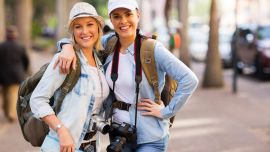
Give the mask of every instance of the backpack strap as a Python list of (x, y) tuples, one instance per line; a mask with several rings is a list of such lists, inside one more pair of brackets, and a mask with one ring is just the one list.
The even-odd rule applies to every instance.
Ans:
[(111, 54), (114, 50), (116, 43), (118, 39), (116, 35), (114, 35), (108, 40), (106, 48), (107, 51), (105, 51), (109, 54)]
[(108, 40), (105, 50), (98, 51), (97, 54), (100, 60), (104, 65), (105, 62), (107, 57), (112, 53), (113, 53), (116, 43), (118, 39), (116, 35), (114, 35)]
[[(153, 86), (155, 97), (155, 101), (158, 103), (160, 103), (160, 95), (158, 85), (158, 76), (155, 61), (154, 53), (154, 49), (156, 41), (156, 35), (153, 35), (152, 38), (148, 38), (144, 36), (142, 36), (142, 43), (140, 53), (141, 64), (147, 79), (151, 86)], [(117, 41), (118, 39), (116, 35), (113, 35), (108, 41), (105, 51), (107, 55), (105, 56), (107, 56), (113, 52)]]
[(141, 48), (141, 52), (140, 55), (142, 67), (146, 77), (151, 86), (153, 86), (155, 97), (155, 101), (160, 104), (160, 95), (158, 85), (158, 76), (155, 61), (154, 53), (154, 49), (156, 41), (156, 40), (148, 38), (144, 38), (142, 42)]
[(74, 53), (76, 54), (77, 61), (76, 59), (76, 67), (75, 71), (73, 68), (70, 72), (66, 77), (64, 81), (60, 87), (60, 95), (57, 99), (56, 105), (54, 109), (55, 113), (58, 113), (60, 110), (60, 108), (64, 99), (68, 92), (69, 93), (71, 91), (77, 82), (80, 76), (81, 70), (81, 65), (80, 60), (77, 54), (78, 53)]

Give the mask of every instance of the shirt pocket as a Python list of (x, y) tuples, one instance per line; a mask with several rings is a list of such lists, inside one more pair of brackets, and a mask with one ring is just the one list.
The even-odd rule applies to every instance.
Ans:
[(80, 74), (80, 77), (74, 88), (74, 91), (77, 95), (82, 96), (87, 95), (87, 94), (88, 90), (87, 92), (89, 86), (87, 85), (89, 84), (88, 77), (90, 77), (86, 74)]

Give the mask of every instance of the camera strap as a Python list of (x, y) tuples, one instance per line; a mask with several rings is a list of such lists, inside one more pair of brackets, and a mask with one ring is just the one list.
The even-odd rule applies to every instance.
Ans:
[[(135, 90), (136, 95), (136, 99), (135, 116), (135, 127), (136, 129), (137, 121), (137, 110), (139, 91), (139, 85), (142, 79), (142, 72), (140, 56), (141, 39), (141, 35), (139, 33), (139, 29), (137, 29), (136, 34), (135, 42), (134, 47), (134, 58), (136, 67), (135, 74), (136, 90)], [(118, 72), (119, 58), (120, 46), (121, 48), (120, 42), (118, 37), (114, 51), (114, 53), (112, 61), (111, 78), (113, 82), (113, 87), (112, 91), (114, 92), (115, 87), (115, 83), (118, 78)]]

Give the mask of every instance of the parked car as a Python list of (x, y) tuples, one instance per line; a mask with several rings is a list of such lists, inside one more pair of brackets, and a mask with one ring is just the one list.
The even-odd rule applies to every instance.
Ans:
[(228, 68), (232, 67), (232, 53), (231, 46), (232, 32), (228, 32), (224, 31), (225, 32), (220, 32), (219, 35), (219, 45), (220, 59), (221, 57), (222, 64), (224, 68)]
[(254, 74), (259, 77), (259, 78), (264, 79), (270, 76), (270, 25), (260, 25), (255, 28), (245, 27), (241, 27), (237, 28), (234, 34), (232, 45), (233, 50), (236, 51), (237, 57), (237, 68), (240, 73), (245, 73)]
[[(208, 39), (209, 35), (208, 31), (206, 32), (202, 32), (202, 30), (199, 32), (194, 32), (194, 31), (190, 33), (190, 45), (189, 47), (191, 56), (193, 60), (202, 62), (206, 60), (206, 58), (208, 47)], [(219, 47), (220, 57), (222, 61), (222, 64), (224, 68), (229, 68), (232, 66), (232, 62), (231, 45), (232, 32), (228, 32), (220, 31), (219, 34)]]
[(206, 55), (208, 47), (208, 34), (203, 32), (201, 33), (197, 32), (199, 33), (192, 33), (191, 37), (190, 35), (190, 40), (189, 49), (191, 57), (194, 61), (198, 61), (201, 62), (205, 61), (206, 57)]

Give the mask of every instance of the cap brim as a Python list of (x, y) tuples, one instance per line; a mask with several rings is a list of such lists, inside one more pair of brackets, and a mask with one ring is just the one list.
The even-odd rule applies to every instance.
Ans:
[(102, 28), (104, 27), (105, 23), (102, 17), (101, 16), (97, 16), (85, 14), (84, 14), (74, 17), (70, 22), (69, 20), (68, 26), (70, 29), (70, 25), (75, 19), (85, 17), (91, 17), (97, 20), (100, 24)]
[(110, 13), (112, 12), (116, 9), (121, 8), (125, 8), (131, 10), (136, 10), (137, 7), (131, 4), (122, 4), (121, 6), (117, 5), (119, 6), (111, 6), (113, 7), (109, 8), (108, 15), (112, 14)]

